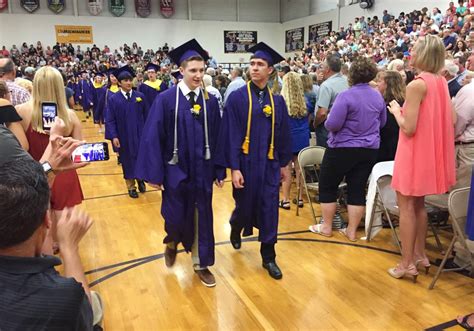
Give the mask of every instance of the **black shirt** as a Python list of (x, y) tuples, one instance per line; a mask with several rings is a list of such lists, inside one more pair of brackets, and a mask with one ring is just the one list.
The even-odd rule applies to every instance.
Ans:
[(20, 122), (22, 119), (17, 112), (14, 106), (10, 105), (6, 105), (4, 106), (0, 106), (0, 125), (4, 125), (6, 123)]
[[(19, 142), (12, 132), (8, 129), (2, 125), (0, 125), (0, 165), (14, 160), (18, 160), (22, 158), (27, 158), (31, 159), (31, 156), (24, 150), (22, 148)], [(1, 323), (0, 325), (0, 331), (1, 329)]]
[(92, 309), (82, 285), (72, 278), (61, 277), (54, 267), (61, 264), (60, 260), (55, 256), (33, 257), (22, 257), (0, 256), (0, 329), (5, 330), (87, 330), (92, 330), (93, 318)]

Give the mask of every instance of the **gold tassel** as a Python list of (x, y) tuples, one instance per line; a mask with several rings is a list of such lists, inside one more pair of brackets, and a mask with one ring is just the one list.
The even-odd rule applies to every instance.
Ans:
[(268, 159), (273, 160), (274, 158), (274, 148), (273, 144), (271, 144), (269, 150), (268, 155)]
[(242, 152), (247, 155), (249, 154), (250, 136), (251, 125), (252, 109), (252, 99), (250, 87), (250, 80), (247, 84), (247, 89), (249, 100), (248, 116), (247, 123), (247, 127), (245, 139), (242, 145)]
[(276, 111), (274, 103), (273, 95), (267, 85), (267, 87), (270, 98), (272, 110), (272, 127), (271, 140), (268, 155), (268, 159), (273, 160), (274, 158), (274, 149), (275, 129), (275, 121)]
[(242, 150), (244, 154), (248, 155), (249, 151), (249, 149), (250, 139), (247, 137), (245, 137), (245, 140), (242, 145)]

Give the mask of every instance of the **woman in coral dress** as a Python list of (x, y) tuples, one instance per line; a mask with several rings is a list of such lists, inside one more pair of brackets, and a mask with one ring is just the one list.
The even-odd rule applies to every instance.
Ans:
[(446, 193), (455, 182), (454, 123), (454, 118), (446, 80), (438, 72), (444, 67), (445, 49), (442, 41), (438, 36), (427, 35), (416, 43), (412, 51), (412, 64), (420, 74), (407, 87), (406, 100), (402, 109), (396, 101), (392, 101), (389, 106), (389, 110), (395, 117), (400, 127), (398, 147), (396, 152), (392, 186), (397, 192), (397, 197), (400, 214), (400, 235), (402, 243), (402, 260), (396, 267), (388, 270), (389, 274), (396, 278), (401, 278), (405, 275), (412, 276), (415, 282), (418, 274), (417, 267), (424, 267), (428, 273), (430, 263), (425, 253), (425, 242), (427, 230), (427, 215), (423, 199), (426, 195)]
[[(24, 131), (25, 132), (21, 132), (22, 137), (18, 137), (20, 141), (27, 141), (26, 145), (22, 144), (25, 149), (30, 153), (35, 160), (40, 160), (49, 142), (49, 133), (43, 129), (41, 106), (42, 102), (53, 102), (57, 104), (57, 116), (61, 118), (65, 124), (65, 132), (63, 132), (63, 137), (71, 137), (78, 140), (82, 140), (81, 125), (79, 120), (73, 110), (68, 109), (62, 77), (59, 71), (55, 68), (46, 66), (38, 70), (33, 81), (33, 90), (32, 99), (28, 102), (16, 107), (18, 112), (22, 119), (21, 123)], [(63, 210), (68, 207), (72, 207), (81, 203), (83, 199), (83, 195), (78, 176), (75, 170), (70, 170), (65, 172), (58, 174), (51, 189), (52, 229), (51, 229), (53, 241), (56, 236), (56, 222), (60, 217)], [(43, 253), (52, 253), (51, 241), (47, 240), (43, 248)]]

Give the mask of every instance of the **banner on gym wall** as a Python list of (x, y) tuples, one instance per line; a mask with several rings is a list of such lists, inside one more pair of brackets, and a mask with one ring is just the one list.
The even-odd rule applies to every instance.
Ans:
[(320, 42), (321, 39), (329, 35), (332, 30), (332, 21), (326, 21), (328, 22), (323, 22), (312, 25), (309, 26), (309, 35), (308, 33), (309, 39), (307, 40), (311, 43), (316, 43)]
[(257, 31), (246, 31), (235, 30), (231, 31), (224, 31), (224, 53), (248, 53), (248, 49), (257, 44)]
[(59, 43), (74, 43), (93, 44), (93, 35), (92, 26), (84, 26), (62, 25), (55, 25), (56, 37), (56, 41)]
[(297, 28), (289, 30), (286, 31), (285, 36), (285, 52), (290, 52), (294, 51), (301, 50), (304, 48), (304, 27), (300, 27), (302, 28)]

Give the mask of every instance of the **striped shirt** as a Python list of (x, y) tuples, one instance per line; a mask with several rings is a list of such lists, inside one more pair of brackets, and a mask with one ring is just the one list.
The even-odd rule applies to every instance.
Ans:
[(59, 258), (53, 256), (35, 257), (24, 257), (0, 256), (0, 330), (92, 330), (93, 320), (92, 308), (84, 291), (82, 285), (72, 278), (61, 277), (53, 267), (62, 263)]

